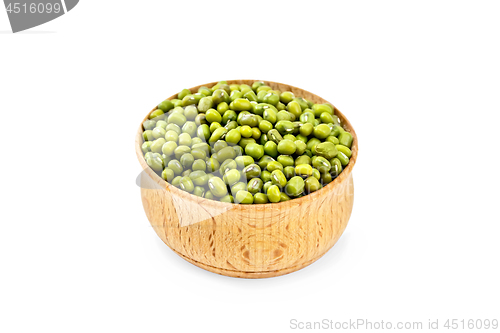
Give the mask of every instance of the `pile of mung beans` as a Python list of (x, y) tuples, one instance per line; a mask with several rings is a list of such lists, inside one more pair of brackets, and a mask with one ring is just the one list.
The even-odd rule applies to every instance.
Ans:
[(155, 172), (172, 185), (197, 196), (228, 203), (255, 204), (275, 203), (298, 198), (320, 189), (338, 176), (347, 165), (351, 156), (352, 135), (343, 128), (338, 117), (334, 113), (334, 107), (328, 104), (315, 104), (288, 91), (277, 91), (262, 81), (256, 81), (251, 86), (244, 84), (229, 84), (225, 81), (221, 81), (211, 88), (200, 87), (196, 94), (184, 88), (175, 99), (162, 101), (144, 123), (142, 150), (147, 163)]

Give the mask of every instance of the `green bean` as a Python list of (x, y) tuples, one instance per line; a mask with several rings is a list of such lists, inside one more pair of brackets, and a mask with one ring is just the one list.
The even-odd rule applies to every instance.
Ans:
[(276, 185), (271, 185), (267, 190), (267, 195), (268, 199), (270, 202), (275, 203), (280, 202), (281, 196), (281, 192), (278, 186)]
[(283, 139), (281, 135), (277, 130), (273, 129), (268, 132), (269, 139), (274, 142), (274, 143), (279, 144)]
[(331, 133), (332, 136), (339, 137), (340, 134), (345, 132), (345, 131), (341, 126), (335, 125), (334, 125), (332, 130)]
[(171, 184), (176, 187), (179, 187), (181, 178), (182, 178), (181, 176), (177, 176), (172, 180)]
[(249, 165), (254, 163), (254, 159), (251, 156), (245, 155), (241, 156), (239, 156), (235, 158), (235, 162), (236, 161), (239, 168), (243, 168)]
[(175, 124), (179, 126), (179, 127), (183, 125), (187, 120), (187, 119), (183, 114), (177, 113), (172, 113), (168, 118), (168, 123), (171, 124)]
[(146, 158), (146, 162), (154, 171), (158, 172), (162, 172), (164, 165), (163, 161), (160, 155), (156, 153), (157, 154), (153, 153), (149, 158)]
[(253, 195), (250, 192), (243, 190), (236, 192), (235, 202), (237, 203), (244, 204), (252, 204), (254, 201)]
[(259, 128), (255, 127), (253, 127), (252, 130), (252, 138), (254, 138), (256, 140), (260, 139), (260, 138), (262, 134)]
[[(233, 102), (237, 99), (241, 99), (242, 96), (243, 98), (243, 94), (238, 90), (233, 90), (232, 92), (231, 90), (230, 97), (230, 101)], [(248, 102), (248, 100), (244, 99), (244, 100)]]
[(210, 123), (216, 122), (221, 124), (222, 118), (221, 114), (217, 111), (213, 109), (210, 109), (206, 111), (206, 120)]
[(316, 117), (320, 117), (322, 113), (326, 113), (332, 115), (333, 115), (333, 109), (330, 105), (326, 104), (314, 104), (312, 107), (312, 109)]
[(141, 146), (141, 150), (142, 150), (144, 154), (151, 151), (151, 146), (152, 142), (150, 141), (145, 141)]
[(243, 97), (250, 101), (255, 101), (255, 102), (257, 101), (257, 97), (255, 93), (252, 91), (248, 91), (243, 94)]
[(194, 161), (194, 158), (192, 154), (188, 153), (184, 154), (180, 157), (180, 162), (184, 169), (190, 169)]
[(265, 183), (269, 181), (271, 181), (271, 172), (270, 172), (267, 170), (263, 170), (261, 173), (261, 177), (260, 175), (261, 180)]
[(288, 201), (292, 199), (284, 192), (281, 192), (280, 195), (280, 202)]
[(279, 142), (277, 149), (280, 154), (290, 155), (294, 154), (297, 148), (296, 144), (292, 141), (287, 139), (284, 139)]
[(269, 202), (267, 195), (263, 193), (257, 193), (255, 194), (254, 195), (254, 204), (264, 204)]
[(190, 105), (186, 107), (184, 111), (184, 114), (187, 120), (192, 121), (194, 121), (195, 120), (197, 115), (198, 115), (198, 110), (196, 106), (194, 105)]
[(290, 104), (288, 103), (292, 102), (295, 97), (293, 93), (291, 92), (285, 91), (280, 94), (280, 101), (285, 104)]
[[(211, 124), (210, 122), (210, 126), (209, 128), (211, 133), (214, 133), (218, 128), (222, 128), (222, 125), (220, 123), (216, 122), (212, 122)], [(225, 133), (221, 133), (223, 134), (218, 138), (221, 139), (224, 137)], [(227, 129), (226, 130), (227, 132)]]
[(285, 120), (279, 120), (275, 125), (276, 130), (282, 135), (284, 135), (288, 133), (292, 133), (294, 130), (294, 125), (291, 121)]
[(227, 92), (225, 90), (221, 89), (217, 89), (213, 92), (212, 97), (213, 103), (216, 105), (223, 102), (229, 102), (229, 96)]
[(160, 121), (157, 121), (154, 127), (161, 127), (161, 128), (165, 129), (168, 124), (167, 122), (163, 120), (158, 120)]
[(222, 149), (228, 147), (228, 145), (226, 141), (222, 140), (217, 140), (213, 145), (213, 152), (216, 153), (220, 151)]
[(336, 149), (341, 152), (349, 158), (352, 156), (352, 151), (347, 147), (343, 145), (336, 145)]
[(319, 139), (315, 138), (311, 138), (307, 143), (306, 149), (312, 151), (313, 151), (315, 146), (322, 142)]
[(264, 120), (268, 121), (273, 124), (275, 124), (277, 120), (277, 112), (276, 112), (271, 108), (267, 108), (263, 110), (263, 112), (262, 116)]
[(278, 122), (281, 121), (285, 120), (286, 121), (294, 121), (295, 119), (295, 115), (287, 111), (282, 110), (277, 113), (277, 118)]
[(264, 153), (274, 158), (276, 158), (278, 155), (278, 145), (273, 141), (267, 141), (264, 146)]
[(262, 134), (260, 139), (260, 143), (261, 145), (265, 145), (269, 140), (268, 139), (268, 135), (266, 134)]
[(151, 151), (154, 153), (160, 153), (162, 152), (162, 148), (166, 141), (164, 138), (161, 138), (154, 140), (150, 146)]
[(149, 119), (153, 119), (158, 120), (163, 119), (165, 116), (164, 111), (160, 109), (156, 109), (149, 115)]
[(170, 184), (199, 197), (231, 203), (254, 204), (276, 203), (297, 198), (318, 190), (340, 175), (352, 156), (353, 135), (343, 128), (333, 106), (329, 104), (314, 103), (287, 91), (280, 91), (261, 81), (254, 82), (251, 86), (244, 84), (229, 84), (225, 81), (220, 81), (211, 88), (201, 86), (195, 94), (184, 88), (175, 99), (162, 101), (143, 123), (143, 142), (140, 147), (147, 165)]
[(321, 174), (318, 169), (314, 168), (313, 167), (313, 171), (312, 176), (319, 180), (321, 176)]
[(245, 111), (242, 111), (238, 116), (237, 120), (238, 124), (242, 125), (242, 126), (246, 125), (252, 127), (258, 126), (258, 118), (254, 115)]
[(283, 166), (280, 162), (274, 161), (270, 161), (267, 165), (266, 169), (268, 170), (266, 171), (273, 172), (274, 170), (278, 170), (283, 171), (284, 167)]
[(255, 159), (258, 159), (264, 156), (264, 148), (263, 146), (256, 143), (249, 143), (249, 144), (245, 146), (245, 153)]
[(227, 193), (227, 189), (226, 185), (222, 179), (218, 177), (213, 177), (208, 180), (208, 185), (210, 189), (210, 190), (215, 196), (220, 197), (225, 196)]
[(222, 176), (228, 171), (232, 169), (236, 169), (237, 167), (237, 165), (235, 161), (231, 159), (227, 159), (222, 163), (220, 165), (219, 172)]
[(163, 137), (165, 137), (166, 131), (164, 128), (160, 127), (155, 127), (152, 131), (152, 136), (156, 139)]
[[(315, 118), (314, 113), (308, 111), (304, 111), (300, 116), (299, 118), (300, 122), (304, 123), (304, 125), (309, 124), (313, 125), (314, 128)], [(309, 129), (309, 126), (308, 127)]]
[(226, 111), (230, 110), (228, 105), (226, 102), (222, 102), (217, 105), (216, 110), (222, 115), (224, 115)]
[(247, 191), (253, 194), (255, 194), (261, 191), (263, 186), (263, 181), (259, 178), (252, 178), (248, 183), (247, 187)]
[(182, 177), (180, 180), (180, 184), (179, 184), (181, 189), (188, 192), (193, 192), (194, 188), (194, 185), (192, 181), (189, 177)]
[(314, 167), (320, 171), (320, 173), (326, 173), (331, 170), (331, 165), (329, 161), (325, 158), (321, 156), (316, 156), (316, 157), (312, 162), (313, 167)]
[(272, 123), (266, 120), (262, 120), (259, 124), (259, 129), (260, 129), (262, 133), (268, 133), (271, 129), (272, 131), (273, 127)]
[(229, 131), (231, 131), (233, 129), (237, 129), (238, 127), (238, 125), (236, 121), (229, 121), (224, 127)]
[(210, 137), (209, 142), (210, 143), (214, 143), (219, 140), (222, 136), (223, 135), (227, 133), (227, 129), (226, 129), (223, 127), (219, 127), (214, 131)]
[(155, 128), (156, 127), (156, 123), (158, 123), (154, 120), (149, 120), (149, 119), (144, 121), (143, 126), (144, 130), (151, 130)]
[(239, 181), (241, 177), (241, 172), (236, 169), (232, 169), (225, 172), (225, 173), (223, 177), (226, 184), (231, 186)]
[(268, 92), (263, 98), (262, 102), (267, 103), (273, 105), (277, 105), (280, 99), (278, 95), (274, 93), (270, 92)]
[(306, 155), (302, 155), (297, 158), (294, 163), (295, 166), (302, 164), (307, 164), (311, 165), (312, 162), (310, 157)]
[(234, 149), (231, 147), (227, 146), (227, 147), (221, 149), (216, 153), (214, 157), (221, 163), (229, 159), (233, 159), (236, 157), (236, 153)]
[(284, 174), (287, 179), (289, 179), (295, 176), (295, 168), (292, 166), (286, 166), (283, 171)]
[(353, 139), (352, 135), (348, 132), (343, 132), (338, 136), (339, 142), (340, 144), (345, 146), (349, 148), (351, 148), (353, 140)]
[(322, 174), (320, 179), (321, 181), (324, 185), (329, 184), (332, 180), (333, 179), (331, 174), (329, 173), (326, 173)]
[(205, 193), (205, 189), (203, 187), (199, 186), (195, 186), (193, 193), (195, 195), (199, 197), (204, 197)]
[(275, 159), (270, 156), (266, 155), (264, 155), (257, 163), (261, 169), (266, 169), (268, 163), (272, 161), (275, 161)]
[(261, 168), (259, 165), (255, 164), (251, 164), (247, 166), (242, 171), (245, 176), (247, 180), (251, 180), (249, 179), (260, 177), (261, 172)]
[(211, 157), (206, 161), (207, 171), (209, 172), (213, 172), (217, 171), (220, 167), (220, 164), (215, 158)]
[(201, 170), (195, 170), (197, 171), (193, 171), (190, 173), (190, 177), (194, 184), (200, 186), (206, 185), (209, 179), (208, 175), (203, 171)]
[(166, 132), (165, 136), (165, 140), (168, 142), (177, 142), (178, 140), (179, 135), (176, 131), (170, 130)]
[(182, 155), (185, 154), (190, 153), (191, 151), (190, 147), (186, 146), (178, 146), (178, 147), (174, 149), (174, 152), (175, 158), (179, 160)]
[(339, 142), (338, 138), (332, 135), (331, 135), (326, 138), (326, 142), (330, 142), (334, 144), (334, 145), (338, 145), (339, 143)]
[(237, 145), (233, 146), (232, 147), (236, 154), (236, 156), (240, 156), (244, 155), (244, 151), (242, 147)]
[(314, 177), (307, 177), (305, 181), (305, 189), (306, 193), (311, 193), (316, 191), (320, 189), (321, 187), (321, 185), (318, 179)]
[(330, 135), (331, 131), (330, 127), (326, 124), (318, 124), (314, 129), (313, 133), (316, 138), (321, 139), (325, 139)]
[(347, 166), (347, 165), (349, 162), (349, 157), (347, 157), (345, 153), (341, 152), (340, 151), (337, 155), (337, 158), (341, 163), (343, 167)]
[(285, 176), (281, 170), (274, 170), (271, 174), (271, 180), (273, 184), (273, 185), (277, 185), (281, 187), (282, 188), (286, 186), (287, 180)]
[(302, 109), (297, 101), (290, 101), (287, 105), (287, 110), (294, 115), (296, 119), (299, 119), (302, 113)]
[(343, 169), (341, 161), (337, 158), (333, 158), (330, 162), (332, 166), (331, 171), (332, 177), (336, 177), (341, 173)]
[(329, 142), (323, 142), (316, 145), (314, 150), (316, 154), (316, 155), (321, 156), (329, 160), (333, 158), (337, 155), (338, 152), (336, 147), (333, 143)]
[(226, 142), (233, 144), (238, 144), (239, 140), (240, 142), (241, 136), (240, 131), (237, 129), (232, 129), (226, 134), (225, 138)]
[(221, 202), (232, 203), (236, 202), (234, 201), (234, 197), (233, 196), (228, 194), (229, 195), (226, 195), (221, 198), (220, 199)]
[(312, 176), (313, 172), (313, 169), (311, 165), (307, 164), (300, 164), (295, 167), (295, 173), (299, 176), (308, 177)]
[(227, 110), (227, 111), (223, 113), (222, 122), (224, 124), (226, 124), (231, 121), (236, 121), (237, 117), (237, 113), (232, 110)]
[(277, 159), (277, 161), (283, 165), (283, 167), (290, 166), (294, 166), (295, 163), (293, 157), (285, 155), (279, 155)]
[(238, 144), (240, 146), (244, 149), (245, 149), (247, 145), (252, 143), (256, 143), (256, 140), (252, 138), (244, 138), (240, 139), (240, 140)]
[(247, 188), (247, 183), (243, 182), (238, 182), (230, 187), (231, 189), (231, 193), (234, 197), (239, 191), (243, 190), (246, 190)]
[(162, 173), (162, 178), (168, 182), (170, 182), (175, 178), (175, 174), (173, 170), (169, 168), (165, 168)]
[(194, 137), (196, 134), (197, 130), (197, 126), (194, 121), (187, 121), (182, 127), (182, 132), (188, 134), (189, 134), (190, 137)]
[(295, 154), (301, 156), (302, 156), (307, 148), (307, 147), (306, 143), (300, 140), (295, 140), (294, 143), (296, 147), (296, 149)]
[[(249, 100), (242, 98), (236, 98), (234, 101), (234, 110), (239, 111), (250, 111), (251, 109), (251, 105)], [(240, 94), (241, 96), (241, 93)]]
[(305, 184), (303, 179), (299, 176), (294, 176), (287, 182), (285, 190), (286, 194), (294, 197), (299, 195), (303, 192)]
[(191, 146), (192, 142), (191, 136), (187, 133), (181, 133), (178, 137), (179, 145), (187, 146)]
[(194, 119), (196, 125), (199, 126), (203, 124), (207, 124), (206, 117), (206, 115), (202, 113), (203, 114), (199, 114), (195, 117), (195, 121)]

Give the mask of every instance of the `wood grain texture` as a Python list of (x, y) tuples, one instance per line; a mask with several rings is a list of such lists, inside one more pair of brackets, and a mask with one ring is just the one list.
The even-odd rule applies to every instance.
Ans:
[[(167, 183), (146, 165), (141, 149), (143, 128), (141, 124), (136, 137), (136, 154), (144, 170), (141, 177), (141, 196), (146, 215), (157, 234), (168, 246), (184, 259), (204, 269), (227, 276), (246, 278), (262, 278), (283, 275), (300, 269), (314, 262), (327, 252), (339, 239), (346, 227), (353, 207), (353, 188), (352, 170), (357, 158), (358, 146), (356, 133), (349, 122), (342, 113), (335, 108), (335, 114), (339, 116), (345, 129), (353, 135), (352, 155), (349, 163), (340, 176), (322, 189), (301, 198), (279, 203), (259, 205), (244, 205), (223, 203), (194, 196)], [(284, 84), (265, 81), (270, 87), (283, 91), (291, 91), (297, 96), (311, 100), (316, 103), (330, 103), (320, 97), (301, 89)], [(256, 80), (228, 80), (228, 84), (251, 84)], [(212, 87), (217, 81), (191, 88), (191, 92), (196, 92), (200, 86)]]

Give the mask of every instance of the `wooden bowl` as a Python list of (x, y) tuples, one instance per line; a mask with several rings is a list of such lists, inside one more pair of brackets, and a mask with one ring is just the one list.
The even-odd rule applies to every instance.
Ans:
[[(348, 165), (336, 179), (322, 189), (300, 198), (278, 203), (244, 205), (219, 202), (198, 197), (181, 190), (167, 183), (152, 170), (145, 162), (141, 148), (143, 128), (141, 124), (136, 136), (136, 154), (144, 171), (141, 176), (141, 196), (146, 215), (157, 234), (173, 251), (186, 260), (197, 266), (212, 272), (232, 277), (249, 278), (265, 278), (287, 274), (308, 266), (326, 253), (339, 239), (346, 227), (353, 207), (353, 187), (352, 170), (357, 159), (358, 143), (354, 129), (344, 115), (335, 108), (335, 113), (340, 119), (345, 129), (353, 135), (352, 156)], [(305, 98), (317, 103), (328, 103), (328, 101), (307, 91), (284, 84), (264, 81), (274, 89), (293, 92), (296, 96)], [(230, 80), (227, 84), (252, 84), (255, 80)], [(194, 93), (202, 86), (212, 87), (218, 82), (213, 82), (189, 89)]]

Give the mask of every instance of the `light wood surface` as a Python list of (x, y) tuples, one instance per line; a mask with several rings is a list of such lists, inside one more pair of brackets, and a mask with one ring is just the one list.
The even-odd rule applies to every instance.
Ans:
[[(212, 272), (228, 276), (246, 278), (264, 278), (287, 274), (307, 266), (321, 257), (337, 242), (347, 225), (353, 206), (353, 187), (352, 170), (357, 158), (358, 144), (356, 133), (349, 122), (342, 113), (335, 108), (335, 114), (340, 118), (344, 128), (353, 135), (352, 155), (349, 164), (335, 180), (320, 190), (301, 198), (279, 203), (256, 205), (246, 205), (223, 203), (194, 196), (167, 183), (146, 165), (141, 148), (143, 128), (141, 124), (136, 137), (136, 154), (144, 170), (141, 177), (141, 197), (146, 214), (152, 226), (160, 238), (176, 253), (191, 263)], [(304, 90), (284, 84), (264, 81), (274, 89), (293, 92), (296, 96), (305, 98), (317, 103), (330, 103), (320, 97)], [(251, 84), (256, 80), (228, 80), (228, 84)], [(217, 81), (191, 88), (191, 92), (196, 92), (200, 86), (212, 87)]]

